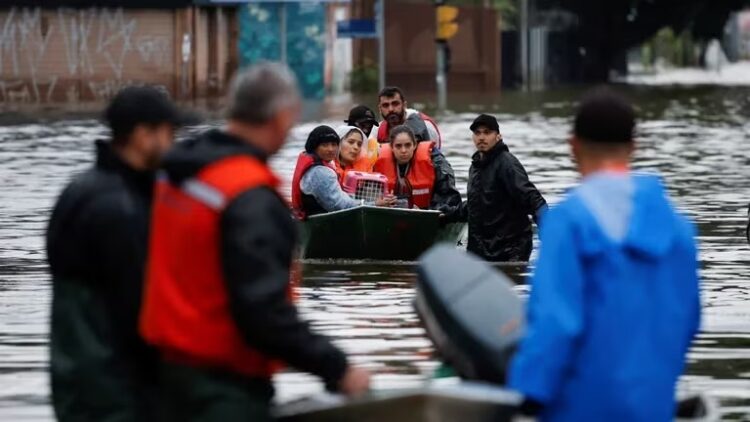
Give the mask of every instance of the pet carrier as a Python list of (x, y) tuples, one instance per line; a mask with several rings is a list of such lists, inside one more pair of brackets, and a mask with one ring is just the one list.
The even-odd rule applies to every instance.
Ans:
[(384, 196), (386, 192), (387, 180), (386, 176), (379, 173), (371, 173), (355, 171), (348, 171), (345, 176), (343, 186), (343, 190), (357, 200), (362, 200), (371, 203)]

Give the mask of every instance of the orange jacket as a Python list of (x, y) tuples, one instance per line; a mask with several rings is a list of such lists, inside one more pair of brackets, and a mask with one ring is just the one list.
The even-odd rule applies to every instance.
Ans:
[(195, 176), (178, 187), (165, 180), (157, 182), (152, 219), (149, 258), (147, 263), (145, 294), (140, 323), (141, 333), (147, 341), (160, 349), (165, 359), (192, 365), (223, 368), (252, 377), (270, 377), (281, 364), (268, 358), (246, 344), (230, 314), (219, 249), (220, 217), (223, 210), (235, 197), (251, 188), (265, 186), (276, 188), (279, 181), (264, 163), (248, 156), (231, 156), (208, 165)]
[(422, 209), (429, 209), (433, 192), (435, 180), (435, 171), (432, 159), (432, 151), (435, 146), (435, 142), (419, 142), (406, 175), (405, 191), (400, 191), (400, 186), (398, 182), (398, 168), (389, 143), (381, 145), (381, 151), (380, 156), (374, 167), (374, 171), (385, 175), (388, 179), (388, 190), (399, 196), (406, 196), (409, 200), (409, 206), (415, 205)]

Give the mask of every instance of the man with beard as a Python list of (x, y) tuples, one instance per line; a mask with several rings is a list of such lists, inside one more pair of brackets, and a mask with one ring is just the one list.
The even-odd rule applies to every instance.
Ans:
[(172, 145), (174, 128), (183, 120), (170, 100), (157, 89), (146, 87), (128, 87), (118, 93), (106, 110), (105, 118), (111, 130), (112, 141), (96, 141), (97, 157), (93, 167), (79, 176), (64, 190), (54, 209), (47, 232), (47, 250), (53, 286), (51, 321), (50, 364), (53, 408), (59, 421), (144, 421), (157, 420), (154, 403), (157, 367), (155, 352), (144, 344), (137, 331), (142, 291), (154, 173), (164, 152)]
[(519, 261), (528, 261), (532, 250), (532, 228), (529, 218), (530, 214), (537, 223), (541, 214), (548, 208), (545, 200), (530, 180), (524, 168), (515, 156), (511, 154), (500, 133), (498, 123), (494, 116), (483, 114), (475, 119), (470, 128), (477, 151), (473, 156), (467, 186), (467, 200), (463, 202), (457, 212), (447, 218), (468, 221), (468, 241), (467, 250), (488, 261), (498, 262)]
[(384, 144), (389, 143), (389, 137), (391, 129), (401, 125), (406, 124), (408, 119), (414, 119), (424, 124), (426, 130), (414, 134), (418, 141), (432, 141), (436, 143), (437, 148), (441, 148), (442, 144), (442, 138), (436, 122), (429, 116), (414, 109), (410, 109), (403, 92), (399, 87), (386, 87), (378, 94), (378, 104), (379, 110), (384, 120), (380, 123), (377, 137), (379, 144)]

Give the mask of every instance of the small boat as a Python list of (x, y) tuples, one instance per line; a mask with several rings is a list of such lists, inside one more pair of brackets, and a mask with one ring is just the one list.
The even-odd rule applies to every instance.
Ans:
[(288, 422), (341, 421), (373, 422), (390, 421), (408, 421), (412, 422), (429, 421), (511, 421), (522, 398), (514, 392), (486, 384), (463, 382), (456, 385), (442, 386), (431, 385), (420, 389), (412, 389), (377, 391), (359, 399), (347, 400), (338, 396), (320, 396), (285, 404), (277, 408), (275, 414), (277, 420)]
[[(450, 422), (454, 421), (475, 422), (502, 422), (515, 420), (522, 397), (516, 392), (489, 384), (464, 381), (456, 384), (444, 385), (433, 383), (421, 389), (390, 390), (373, 392), (362, 398), (349, 400), (340, 396), (324, 395), (282, 404), (275, 409), (274, 414), (278, 421), (291, 422), (346, 421), (369, 422), (393, 421), (428, 422)], [(718, 421), (720, 416), (716, 400), (704, 395), (679, 398), (675, 413), (674, 421)]]
[(300, 257), (306, 259), (363, 259), (413, 261), (434, 244), (440, 242), (449, 242), (455, 246), (464, 229), (465, 223), (454, 223), (441, 227), (438, 218), (441, 212), (430, 210), (388, 208), (363, 205), (354, 208), (311, 216), (303, 224)]

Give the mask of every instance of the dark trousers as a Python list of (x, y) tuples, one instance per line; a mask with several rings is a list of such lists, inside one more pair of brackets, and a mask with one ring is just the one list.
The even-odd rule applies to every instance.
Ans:
[(165, 421), (185, 421), (206, 422), (210, 421), (227, 422), (237, 421), (250, 422), (260, 422), (271, 421), (270, 406), (273, 395), (273, 387), (269, 379), (255, 379), (219, 370), (199, 368), (164, 362), (162, 369), (163, 390), (162, 401)]
[(471, 241), (466, 250), (477, 255), (483, 259), (490, 262), (528, 262), (533, 248), (532, 237), (528, 236), (509, 242), (495, 250), (489, 251), (484, 250)]

